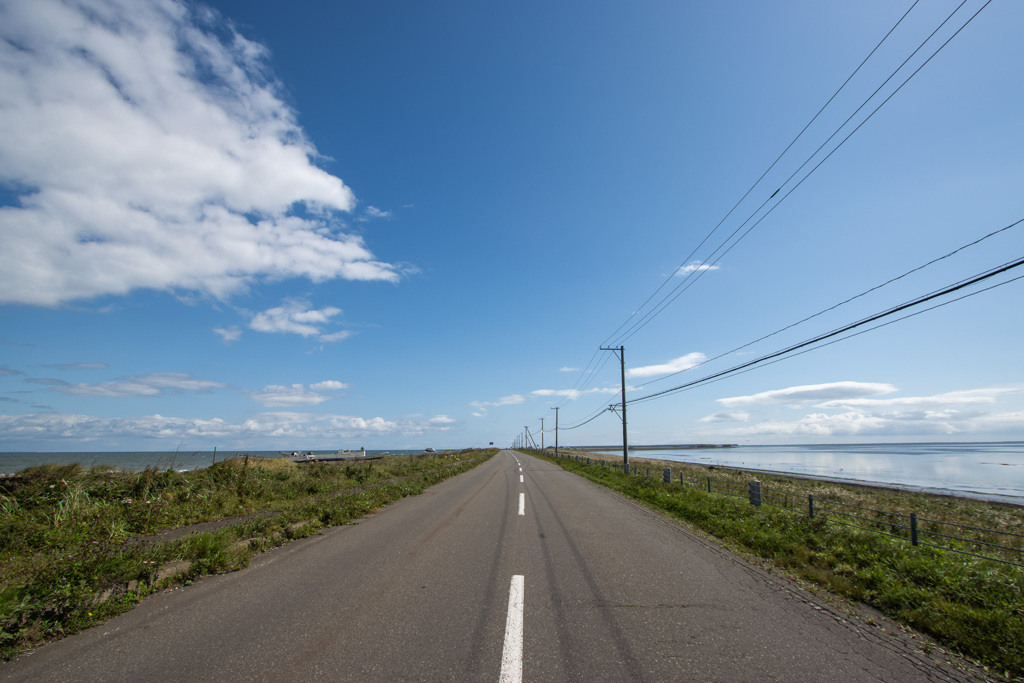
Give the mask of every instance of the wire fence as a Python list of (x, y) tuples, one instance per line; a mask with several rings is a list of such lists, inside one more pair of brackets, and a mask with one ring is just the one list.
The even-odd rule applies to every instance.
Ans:
[[(633, 467), (626, 473), (660, 481), (666, 486), (677, 485), (705, 492), (748, 499), (752, 505), (773, 507), (813, 518), (823, 518), (831, 522), (907, 541), (913, 546), (924, 546), (1024, 568), (1024, 534), (972, 526), (920, 517), (914, 512), (906, 513), (869, 508), (824, 498), (816, 498), (811, 494), (800, 494), (774, 487), (766, 487), (756, 480), (741, 484), (730, 480), (681, 472), (674, 476), (669, 468), (652, 473), (650, 468)], [(620, 471), (624, 469), (622, 464), (601, 459), (572, 454), (560, 456), (582, 463)]]

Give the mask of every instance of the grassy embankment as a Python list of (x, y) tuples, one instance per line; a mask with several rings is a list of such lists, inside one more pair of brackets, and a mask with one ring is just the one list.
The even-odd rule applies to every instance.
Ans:
[[(285, 459), (248, 458), (225, 461), (206, 469), (184, 472), (154, 469), (128, 473), (102, 467), (84, 468), (79, 465), (47, 465), (29, 468), (14, 476), (0, 479), (0, 656), (6, 660), (35, 645), (76, 632), (132, 608), (145, 594), (207, 574), (243, 568), (255, 553), (314, 533), (321, 528), (345, 523), (480, 464), (496, 453), (497, 449), (389, 457), (381, 460), (295, 464)], [(230, 520), (215, 530), (181, 534), (182, 527), (217, 520)]]
[[(812, 582), (844, 597), (871, 605), (901, 622), (931, 635), (941, 644), (983, 664), (992, 672), (1009, 677), (1024, 677), (1024, 569), (927, 547), (913, 547), (906, 541), (829, 522), (826, 515), (815, 516), (767, 506), (755, 507), (745, 498), (707, 492), (696, 487), (662, 483), (662, 469), (670, 466), (675, 483), (681, 473), (731, 481), (745, 487), (752, 474), (722, 468), (630, 458), (633, 470), (643, 472), (649, 467), (652, 476), (626, 476), (621, 471), (553, 457), (538, 451), (527, 451), (696, 527), (803, 580)], [(873, 509), (919, 514), (929, 519), (1024, 534), (1024, 509), (982, 501), (758, 474), (762, 486)], [(582, 453), (596, 461), (600, 454)]]

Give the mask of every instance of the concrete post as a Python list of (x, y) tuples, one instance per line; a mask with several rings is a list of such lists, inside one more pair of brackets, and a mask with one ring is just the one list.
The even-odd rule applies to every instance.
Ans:
[(671, 483), (671, 468), (664, 468), (663, 473), (663, 481), (667, 484)]
[(748, 489), (750, 504), (760, 507), (762, 502), (761, 491), (761, 483), (759, 480), (755, 480), (748, 483)]

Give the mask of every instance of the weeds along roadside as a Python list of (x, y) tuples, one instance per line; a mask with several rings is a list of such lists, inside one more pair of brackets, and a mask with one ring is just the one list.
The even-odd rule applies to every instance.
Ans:
[[(80, 465), (42, 465), (0, 480), (0, 656), (6, 661), (35, 645), (76, 632), (131, 608), (145, 595), (207, 574), (242, 569), (256, 553), (317, 532), (321, 528), (345, 523), (481, 464), (496, 453), (496, 449), (386, 457), (382, 460), (295, 464), (285, 459), (231, 459), (205, 469), (183, 472), (153, 469), (137, 472), (122, 472), (103, 467), (84, 468)], [(184, 526), (229, 519), (223, 527), (195, 533), (180, 533)]]
[[(913, 547), (901, 540), (768, 506), (756, 507), (743, 498), (707, 492), (694, 487), (662, 483), (661, 469), (670, 463), (630, 458), (634, 471), (649, 465), (656, 474), (652, 477), (627, 475), (615, 470), (526, 449), (530, 453), (696, 527), (745, 552), (753, 554), (796, 577), (818, 585), (844, 597), (874, 606), (894, 619), (934, 637), (941, 645), (984, 664), (991, 672), (1010, 677), (1024, 677), (1024, 569), (927, 547)], [(830, 495), (878, 509), (921, 509), (934, 518), (1006, 529), (1020, 528), (1024, 510), (980, 501), (777, 477), (772, 477), (774, 485), (791, 484), (795, 489), (819, 491), (826, 487)], [(748, 482), (750, 474), (715, 467), (712, 475)], [(684, 468), (709, 470), (702, 466), (671, 463), (675, 480)]]

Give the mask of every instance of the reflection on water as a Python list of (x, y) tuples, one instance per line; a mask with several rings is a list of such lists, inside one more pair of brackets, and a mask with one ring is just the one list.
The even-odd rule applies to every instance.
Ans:
[(631, 451), (631, 457), (651, 458), (741, 469), (765, 470), (819, 477), (888, 484), (917, 488), (943, 490), (1024, 503), (1024, 442), (1006, 443), (957, 443), (751, 446), (715, 449)]

